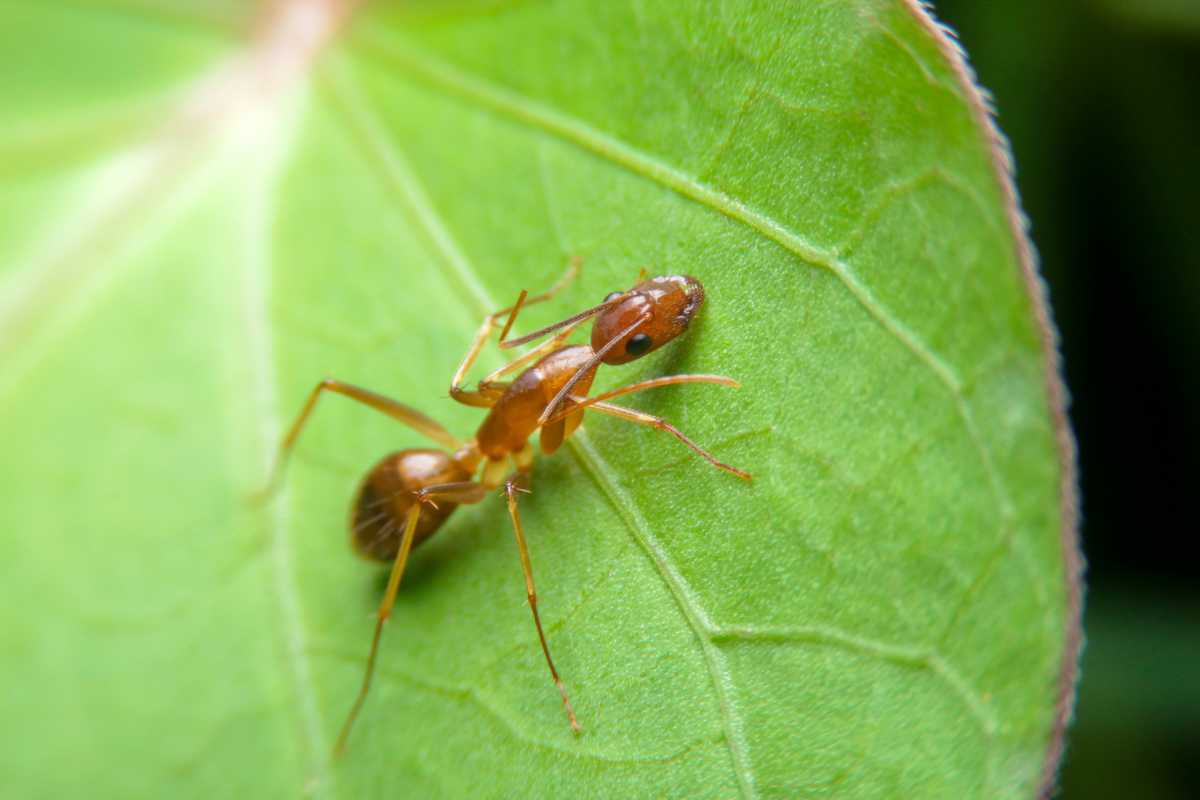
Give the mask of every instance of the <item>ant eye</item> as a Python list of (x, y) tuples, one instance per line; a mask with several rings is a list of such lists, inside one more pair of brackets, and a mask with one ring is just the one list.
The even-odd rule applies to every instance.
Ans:
[(604, 298), (604, 302), (607, 303), (612, 301), (620, 297), (623, 293), (619, 291), (615, 291), (610, 293)]
[(629, 339), (626, 346), (626, 351), (629, 355), (638, 356), (645, 353), (650, 349), (652, 342), (651, 337), (643, 333), (638, 333)]

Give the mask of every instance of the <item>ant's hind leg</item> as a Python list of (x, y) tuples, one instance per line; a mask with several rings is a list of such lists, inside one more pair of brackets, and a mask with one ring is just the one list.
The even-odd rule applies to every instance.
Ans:
[(519, 514), (516, 496), (517, 492), (526, 490), (517, 485), (518, 481), (510, 480), (505, 485), (505, 493), (517, 543), (526, 585), (527, 597), (539, 638), (541, 646), (553, 680), (561, 695), (571, 729), (577, 734), (582, 732), (562, 681), (552, 660), (537, 608), (537, 597), (527, 545)]
[(326, 391), (340, 394), (381, 412), (451, 450), (456, 450), (463, 445), (458, 439), (437, 422), (415, 409), (372, 391), (333, 379), (325, 379), (316, 385), (310, 393), (303, 408), (290, 427), (280, 445), (267, 486), (256, 497), (266, 497), (275, 489), (295, 442), (312, 413), (321, 394)]
[(427, 486), (414, 493), (416, 501), (408, 509), (405, 515), (404, 529), (385, 592), (377, 612), (377, 620), (361, 688), (340, 732), (334, 751), (335, 759), (343, 753), (352, 727), (364, 703), (370, 688), (383, 628), (392, 611), (399, 586), (413, 542), (422, 507), (428, 505), (436, 508), (436, 500), (442, 500), (459, 504), (470, 504), (479, 502), (489, 494), (489, 487), (476, 481), (464, 481)]
[(405, 525), (400, 544), (389, 578), (386, 591), (378, 609), (375, 629), (360, 690), (341, 728), (333, 753), (335, 759), (341, 756), (345, 749), (350, 732), (369, 692), (374, 671), (380, 641), (384, 625), (390, 616), (399, 586), (414, 539), (422, 504), (416, 501), (408, 510), (405, 517)]

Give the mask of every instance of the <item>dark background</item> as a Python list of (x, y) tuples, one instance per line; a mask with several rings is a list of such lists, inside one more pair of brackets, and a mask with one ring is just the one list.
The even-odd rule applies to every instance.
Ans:
[(1200, 529), (1194, 504), (1200, 468), (1200, 0), (940, 0), (936, 14), (958, 32), (983, 85), (994, 94), (1001, 128), (1012, 141), (1021, 192), (1059, 326), (1074, 429), (1078, 440), (1083, 510), (1082, 540), (1087, 561), (1086, 638), (1078, 705), (1061, 779), (1061, 798), (1199, 798), (1200, 786), (1200, 570), (1191, 551)]

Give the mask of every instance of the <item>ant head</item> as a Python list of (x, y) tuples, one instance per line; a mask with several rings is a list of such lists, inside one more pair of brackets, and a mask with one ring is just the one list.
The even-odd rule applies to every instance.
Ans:
[[(591, 344), (594, 350), (598, 351), (612, 344), (603, 357), (603, 363), (613, 365), (626, 363), (652, 352), (673, 339), (684, 331), (703, 303), (704, 291), (700, 282), (691, 276), (673, 275), (652, 278), (642, 281), (626, 292), (613, 292), (605, 301), (614, 303), (598, 315), (593, 326)], [(640, 318), (645, 321), (630, 330)], [(623, 335), (623, 340), (613, 343), (613, 339)]]

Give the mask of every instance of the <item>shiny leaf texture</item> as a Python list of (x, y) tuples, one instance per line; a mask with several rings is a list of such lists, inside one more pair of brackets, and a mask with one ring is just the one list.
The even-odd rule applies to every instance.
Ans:
[[(4, 782), (20, 796), (621, 797), (1032, 797), (1053, 769), (1071, 696), (1077, 605), (1071, 458), (1048, 321), (1000, 151), (957, 51), (915, 2), (462, 1), (343, 6), (320, 2), (274, 3), (250, 15), (238, 3), (6, 3), (0, 46), (0, 478)], [(674, 371), (726, 373), (745, 387), (677, 386), (628, 398), (756, 476), (749, 484), (713, 470), (663, 433), (596, 416), (555, 457), (539, 459), (532, 495), (521, 499), (548, 637), (585, 731), (572, 736), (537, 646), (507, 515), (499, 498), (462, 510), (413, 558), (383, 644), (377, 684), (342, 761), (328, 752), (360, 679), (384, 572), (349, 555), (345, 507), (363, 471), (387, 451), (426, 444), (415, 434), (337, 396), (323, 400), (278, 495), (263, 507), (246, 500), (265, 481), (274, 446), (313, 383), (330, 375), (395, 396), (468, 437), (482, 416), (447, 399), (450, 376), (483, 314), (551, 284), (575, 255), (583, 275), (551, 304), (530, 308), (519, 327), (530, 331), (632, 284), (640, 270), (697, 275), (709, 299), (689, 334), (645, 360), (601, 372), (600, 389)], [(477, 374), (503, 362), (489, 346)]]

